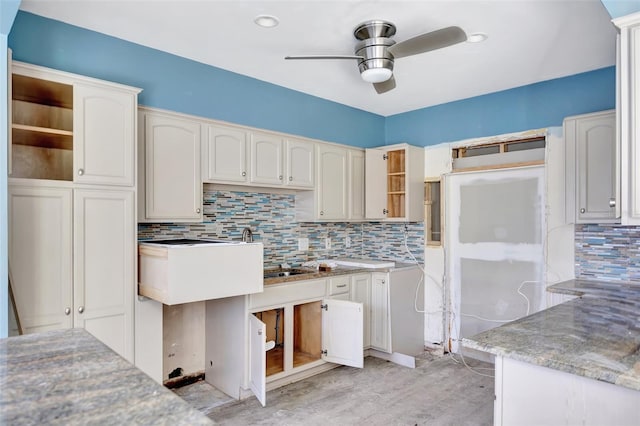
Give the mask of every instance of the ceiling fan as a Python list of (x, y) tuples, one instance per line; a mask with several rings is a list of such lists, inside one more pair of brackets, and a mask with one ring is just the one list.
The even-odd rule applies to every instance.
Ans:
[(450, 46), (467, 40), (466, 34), (460, 27), (452, 26), (419, 35), (397, 43), (390, 38), (396, 33), (396, 26), (388, 21), (380, 20), (371, 20), (358, 25), (354, 31), (354, 35), (358, 42), (356, 46), (354, 55), (315, 55), (285, 56), (286, 60), (301, 59), (358, 59), (358, 66), (363, 80), (372, 83), (377, 93), (382, 94), (395, 88), (396, 84), (393, 75), (394, 60), (408, 56), (415, 55)]

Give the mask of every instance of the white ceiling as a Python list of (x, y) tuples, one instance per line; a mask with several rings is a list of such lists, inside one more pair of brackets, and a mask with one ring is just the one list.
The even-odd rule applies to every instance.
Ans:
[[(385, 116), (614, 65), (615, 61), (615, 30), (601, 0), (523, 0), (323, 1), (299, 0), (295, 1), (147, 0), (126, 1), (120, 0), (23, 0), (20, 9), (113, 36), (279, 85)], [(396, 42), (450, 25), (461, 26), (467, 33), (484, 32), (490, 37), (483, 43), (462, 43), (448, 48), (396, 60), (394, 72), (398, 88), (378, 96), (371, 85), (361, 80), (356, 61), (285, 61), (283, 56), (306, 54), (352, 54), (356, 41), (352, 33), (356, 25), (369, 19), (385, 19), (397, 25)], [(252, 20), (259, 14), (276, 15), (280, 21), (280, 26), (268, 29), (256, 26)]]

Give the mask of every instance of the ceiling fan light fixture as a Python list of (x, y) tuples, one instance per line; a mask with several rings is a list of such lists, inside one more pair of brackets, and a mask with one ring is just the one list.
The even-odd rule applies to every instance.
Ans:
[(386, 81), (390, 79), (392, 75), (392, 70), (385, 68), (368, 68), (370, 69), (362, 70), (361, 75), (362, 79), (366, 82), (373, 83), (380, 83)]
[(488, 37), (486, 33), (477, 32), (479, 33), (474, 33), (469, 35), (467, 38), (467, 42), (472, 43), (477, 43), (485, 41)]
[(279, 23), (279, 21), (277, 17), (269, 15), (259, 15), (254, 18), (254, 20), (255, 24), (261, 27), (266, 28), (271, 28), (276, 27)]

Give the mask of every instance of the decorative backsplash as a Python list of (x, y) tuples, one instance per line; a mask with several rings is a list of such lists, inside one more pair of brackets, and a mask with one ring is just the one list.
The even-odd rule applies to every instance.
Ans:
[(575, 254), (576, 264), (575, 273), (577, 278), (595, 279), (611, 281), (640, 281), (640, 227), (615, 225), (590, 225), (576, 225), (575, 232)]
[[(424, 259), (424, 223), (392, 223), (374, 222), (352, 223), (300, 223), (295, 221), (295, 194), (283, 194), (216, 190), (212, 185), (204, 184), (204, 219), (203, 223), (139, 224), (139, 240), (185, 237), (240, 240), (245, 227), (251, 228), (255, 241), (263, 243), (265, 266), (275, 266), (284, 262), (297, 265), (309, 260), (343, 257), (388, 260), (411, 262), (413, 256), (421, 263)], [(298, 238), (309, 238), (309, 251), (298, 251)], [(327, 237), (331, 238), (331, 249), (325, 249), (325, 241)], [(410, 253), (405, 249), (405, 234), (407, 243)], [(347, 236), (351, 246), (347, 248)]]

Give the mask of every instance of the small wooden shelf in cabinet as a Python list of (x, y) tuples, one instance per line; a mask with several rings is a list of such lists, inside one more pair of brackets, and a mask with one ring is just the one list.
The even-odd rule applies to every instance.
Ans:
[(405, 161), (405, 149), (390, 151), (387, 154), (387, 215), (388, 218), (399, 218), (405, 216), (405, 184), (406, 180)]
[(61, 180), (73, 180), (73, 86), (61, 83), (17, 74), (12, 74), (11, 126), (12, 132), (11, 177)]

